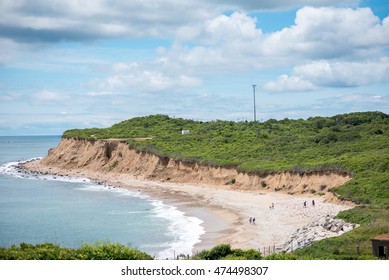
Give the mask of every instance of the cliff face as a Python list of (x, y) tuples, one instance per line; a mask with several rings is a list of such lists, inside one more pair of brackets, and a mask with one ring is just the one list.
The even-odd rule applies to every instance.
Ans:
[(61, 143), (56, 147), (50, 150), (48, 156), (42, 160), (42, 164), (67, 169), (79, 169), (102, 172), (127, 173), (139, 179), (166, 181), (178, 183), (203, 184), (227, 187), (233, 189), (278, 191), (298, 194), (302, 193), (325, 192), (334, 187), (340, 186), (352, 179), (350, 175), (343, 173), (320, 172), (308, 173), (301, 173), (281, 172), (264, 175), (250, 174), (231, 168), (215, 167), (178, 161), (172, 159), (130, 149), (125, 142), (99, 140), (95, 141), (71, 139), (62, 139)]

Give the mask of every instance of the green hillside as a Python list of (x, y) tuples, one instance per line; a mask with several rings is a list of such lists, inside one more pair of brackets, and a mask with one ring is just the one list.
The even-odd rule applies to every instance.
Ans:
[[(313, 117), (306, 120), (300, 119), (296, 120), (286, 119), (278, 121), (273, 119), (263, 122), (245, 122), (215, 121), (205, 122), (188, 120), (160, 115), (135, 118), (118, 123), (109, 128), (74, 129), (66, 131), (62, 136), (66, 138), (105, 139), (125, 139), (132, 148), (185, 161), (195, 161), (205, 164), (221, 166), (234, 166), (239, 170), (248, 172), (269, 173), (279, 171), (304, 172), (326, 171), (347, 172), (354, 178), (346, 184), (334, 190), (340, 197), (356, 202), (359, 206), (352, 210), (341, 213), (341, 217), (350, 221), (363, 224), (360, 228), (335, 240), (351, 239), (341, 242), (350, 243), (358, 243), (367, 250), (358, 253), (370, 254), (369, 238), (381, 233), (389, 232), (389, 115), (379, 112), (359, 112), (328, 117)], [(316, 249), (329, 258), (346, 258), (338, 248), (329, 252), (320, 247)], [(351, 250), (344, 253), (348, 255), (356, 253), (354, 244)], [(311, 246), (304, 250), (304, 254), (315, 254), (310, 251)], [(182, 135), (181, 130), (189, 130), (189, 134)]]

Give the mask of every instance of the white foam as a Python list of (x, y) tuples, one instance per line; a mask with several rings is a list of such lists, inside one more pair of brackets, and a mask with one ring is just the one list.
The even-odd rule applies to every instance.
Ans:
[(168, 258), (171, 259), (175, 256), (182, 255), (191, 255), (192, 250), (194, 245), (200, 241), (200, 236), (205, 233), (204, 228), (200, 225), (204, 222), (196, 217), (190, 217), (186, 216), (184, 212), (178, 210), (176, 207), (164, 204), (163, 202), (156, 200), (150, 201), (154, 207), (152, 211), (156, 217), (162, 218), (168, 220), (170, 224), (168, 228), (169, 230), (168, 235), (174, 239), (174, 241), (164, 245), (168, 246), (168, 248), (161, 252), (157, 254), (156, 259), (164, 259)]
[[(110, 185), (100, 184), (94, 182), (86, 178), (63, 176), (48, 174), (40, 174), (25, 172), (17, 166), (20, 165), (18, 164), (41, 158), (36, 158), (18, 162), (10, 162), (0, 166), (0, 173), (19, 178), (39, 180), (51, 180), (75, 183), (83, 183), (77, 190), (88, 191), (106, 191), (115, 192), (121, 195), (129, 196), (147, 200), (151, 203), (152, 207), (149, 211), (156, 217), (167, 220), (169, 224), (167, 235), (173, 239), (173, 241), (162, 245), (162, 247), (167, 247), (168, 248), (156, 254), (156, 259), (171, 259), (175, 256), (180, 255), (190, 255), (194, 245), (200, 241), (200, 236), (205, 233), (204, 228), (200, 225), (204, 222), (196, 217), (189, 217), (184, 212), (180, 211), (174, 206), (164, 204), (162, 201), (152, 199), (148, 196), (141, 193), (120, 188), (116, 188)], [(156, 247), (161, 247), (162, 244), (157, 245), (155, 243)], [(153, 247), (155, 245), (148, 244)]]
[[(205, 233), (204, 228), (200, 225), (204, 222), (196, 217), (190, 217), (173, 206), (164, 204), (162, 201), (152, 199), (147, 195), (141, 193), (128, 190), (127, 189), (117, 188), (108, 185), (86, 184), (79, 190), (90, 191), (106, 191), (115, 192), (121, 195), (127, 195), (133, 197), (147, 200), (152, 206), (150, 213), (156, 217), (161, 218), (168, 221), (169, 225), (167, 235), (174, 240), (173, 241), (165, 244), (148, 244), (148, 247), (166, 247), (168, 248), (156, 254), (155, 258), (160, 259), (171, 259), (178, 255), (191, 255), (193, 247), (196, 243), (200, 242), (200, 236)], [(131, 211), (128, 213), (143, 213), (143, 211)]]
[[(169, 225), (167, 235), (174, 240), (173, 241), (165, 244), (148, 244), (148, 247), (167, 247), (167, 249), (157, 253), (155, 257), (157, 259), (171, 259), (178, 255), (191, 255), (193, 247), (196, 243), (200, 242), (200, 236), (205, 233), (204, 229), (201, 225), (203, 221), (195, 217), (186, 216), (186, 214), (173, 206), (164, 204), (162, 201), (152, 199), (147, 195), (125, 189), (113, 187), (109, 185), (86, 184), (78, 190), (91, 191), (106, 191), (115, 192), (119, 194), (147, 200), (152, 206), (150, 213), (156, 217), (161, 218), (168, 221)], [(143, 213), (143, 211), (130, 211), (127, 213)]]
[(87, 178), (75, 177), (55, 175), (51, 174), (41, 174), (29, 172), (27, 172), (22, 169), (18, 168), (18, 165), (21, 164), (34, 160), (38, 160), (42, 158), (34, 158), (28, 160), (16, 162), (12, 162), (6, 163), (1, 166), (0, 167), (0, 173), (1, 173), (18, 178), (30, 179), (39, 180), (52, 180), (65, 182), (78, 183), (88, 183), (92, 181)]
[[(9, 162), (4, 164), (0, 166), (0, 173), (15, 177), (20, 178), (28, 178), (27, 173), (23, 172), (17, 168), (20, 163), (24, 163), (28, 161), (20, 161), (18, 162)], [(39, 159), (38, 157), (37, 159)]]
[(87, 184), (83, 184), (80, 188), (79, 186), (78, 190), (85, 191), (97, 191), (108, 192), (106, 191), (117, 193), (121, 195), (134, 197), (137, 198), (148, 200), (149, 196), (146, 195), (139, 192), (131, 191), (126, 189), (115, 187), (111, 185), (107, 184), (101, 184), (91, 181)]

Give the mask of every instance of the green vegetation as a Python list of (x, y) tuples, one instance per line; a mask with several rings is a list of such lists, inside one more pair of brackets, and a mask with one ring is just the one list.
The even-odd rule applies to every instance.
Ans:
[[(137, 150), (188, 162), (195, 162), (217, 166), (234, 167), (241, 171), (253, 173), (269, 173), (281, 171), (288, 171), (297, 173), (312, 172), (337, 172), (341, 174), (351, 174), (353, 179), (341, 187), (332, 190), (342, 199), (350, 200), (360, 205), (355, 209), (341, 213), (339, 217), (363, 225), (347, 235), (325, 241), (326, 246), (319, 242), (300, 251), (302, 255), (294, 254), (296, 258), (310, 257), (315, 258), (364, 258), (371, 254), (370, 249), (361, 249), (357, 252), (355, 244), (368, 244), (370, 238), (377, 234), (389, 231), (389, 115), (379, 112), (361, 112), (338, 115), (331, 117), (316, 117), (294, 120), (289, 119), (277, 120), (271, 119), (261, 123), (248, 122), (216, 121), (206, 122), (187, 120), (160, 115), (135, 118), (118, 123), (109, 128), (76, 129), (66, 131), (62, 137), (68, 138), (99, 139), (127, 139), (129, 146)], [(322, 195), (328, 188), (323, 185), (318, 195)], [(181, 130), (189, 130), (190, 134), (182, 135)], [(266, 181), (260, 185), (266, 187)], [(353, 248), (348, 251), (341, 248)]]
[(115, 243), (100, 242), (96, 244), (86, 244), (77, 249), (65, 248), (59, 246), (51, 243), (48, 243), (36, 245), (21, 243), (20, 246), (12, 246), (8, 248), (0, 248), (0, 259), (3, 260), (152, 260), (153, 258), (147, 254), (137, 250), (129, 248), (123, 245)]
[(252, 249), (247, 250), (237, 249), (233, 249), (227, 244), (220, 244), (209, 250), (204, 250), (192, 257), (193, 260), (258, 260), (262, 259), (261, 253), (259, 251)]
[(110, 167), (109, 166), (110, 171), (111, 171), (119, 165), (119, 162), (118, 161), (114, 161)]

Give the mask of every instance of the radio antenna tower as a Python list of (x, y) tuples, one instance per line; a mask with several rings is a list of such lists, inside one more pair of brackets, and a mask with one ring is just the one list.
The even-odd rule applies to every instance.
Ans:
[(255, 89), (256, 85), (252, 85), (253, 89), (254, 105), (253, 103), (254, 107), (254, 122), (256, 122), (256, 102), (255, 93)]

